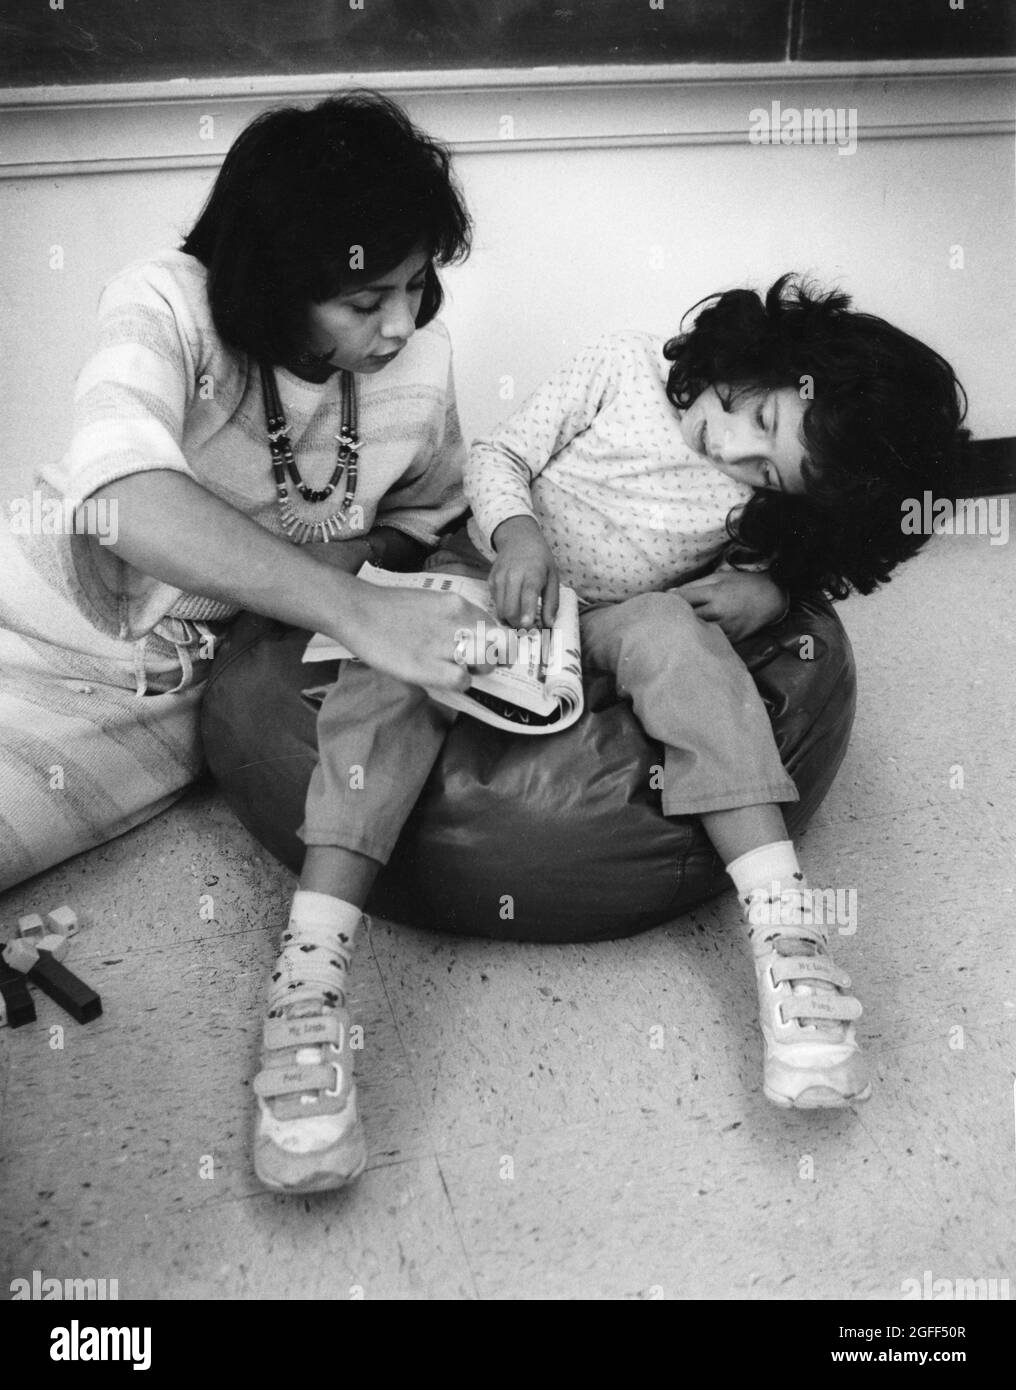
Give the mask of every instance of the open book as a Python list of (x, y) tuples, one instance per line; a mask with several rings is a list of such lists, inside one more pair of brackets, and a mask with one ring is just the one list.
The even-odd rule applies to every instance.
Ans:
[[(429, 690), (432, 699), (500, 729), (523, 734), (548, 734), (567, 728), (579, 718), (583, 708), (578, 602), (574, 590), (562, 585), (557, 616), (552, 628), (508, 631), (508, 642), (503, 641), (504, 629), (498, 624), (486, 580), (435, 572), (397, 573), (366, 564), (360, 569), (358, 577), (377, 586), (411, 588), (458, 594), (486, 614), (491, 627), (478, 620), (476, 633), (470, 632), (469, 664), (499, 663), (491, 673), (473, 675), (471, 687), (465, 692)], [(350, 652), (327, 636), (316, 633), (304, 651), (303, 662), (352, 658)]]

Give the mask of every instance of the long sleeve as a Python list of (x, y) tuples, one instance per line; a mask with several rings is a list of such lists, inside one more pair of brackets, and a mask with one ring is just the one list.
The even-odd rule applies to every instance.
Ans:
[(465, 469), (465, 491), (484, 541), (489, 548), (493, 532), (503, 521), (518, 514), (536, 518), (530, 487), (552, 458), (592, 424), (599, 412), (616, 393), (610, 339), (605, 336), (579, 353), (572, 361), (552, 375), (511, 417), (486, 437), (477, 439), (470, 449)]
[(378, 524), (393, 528), (430, 547), (438, 543), (440, 533), (464, 514), (466, 505), (462, 482), (466, 451), (458, 416), (450, 344), (443, 410), (438, 402), (432, 415), (433, 438), (421, 464), (417, 461), (405, 476), (392, 486), (378, 504), (376, 520)]

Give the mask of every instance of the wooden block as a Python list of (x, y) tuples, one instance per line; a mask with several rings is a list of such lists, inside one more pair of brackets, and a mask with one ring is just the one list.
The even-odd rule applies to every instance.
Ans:
[(67, 937), (61, 934), (44, 935), (41, 939), (33, 940), (33, 944), (39, 952), (45, 951), (60, 962), (65, 958), (69, 949), (69, 943)]
[(45, 933), (46, 927), (40, 915), (36, 914), (29, 914), (18, 918), (18, 936), (24, 938), (42, 937)]
[(6, 963), (0, 955), (0, 1023), (16, 1028), (35, 1021), (36, 1013), (33, 1001), (23, 976)]
[(102, 1007), (99, 995), (48, 953), (43, 952), (29, 971), (27, 978), (80, 1023), (85, 1023), (101, 1015)]
[(0, 983), (0, 1026), (6, 1025), (15, 1028), (23, 1026), (36, 1020), (36, 1011), (29, 991), (22, 979), (20, 977), (9, 983)]
[(46, 919), (46, 925), (51, 932), (65, 936), (70, 936), (77, 932), (79, 925), (76, 913), (68, 906), (64, 905), (47, 914)]
[(39, 954), (32, 942), (18, 938), (5, 945), (2, 950), (2, 957), (12, 969), (22, 974), (28, 973), (39, 960)]

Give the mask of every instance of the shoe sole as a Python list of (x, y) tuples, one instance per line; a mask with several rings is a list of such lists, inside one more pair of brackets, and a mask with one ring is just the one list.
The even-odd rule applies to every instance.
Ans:
[(846, 1108), (869, 1099), (872, 1093), (872, 1088), (870, 1082), (861, 1092), (847, 1096), (829, 1087), (818, 1085), (807, 1088), (795, 1097), (783, 1095), (764, 1087), (764, 1094), (771, 1103), (782, 1109), (827, 1109)]
[(268, 1189), (296, 1194), (339, 1189), (355, 1180), (365, 1169), (368, 1155), (362, 1125), (358, 1121), (352, 1132), (321, 1153), (295, 1154), (281, 1150), (271, 1143), (255, 1141), (254, 1172), (260, 1183)]

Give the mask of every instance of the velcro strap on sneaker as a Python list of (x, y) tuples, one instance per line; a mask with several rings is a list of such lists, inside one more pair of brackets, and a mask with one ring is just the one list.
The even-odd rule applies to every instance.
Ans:
[(331, 1012), (310, 1017), (294, 1019), (269, 1019), (264, 1022), (263, 1040), (266, 1050), (271, 1050), (332, 1044), (341, 1050), (345, 1033), (345, 1017), (338, 1011)]
[(830, 992), (795, 995), (780, 1001), (780, 1011), (783, 1022), (788, 1022), (793, 1019), (813, 1019), (848, 1022), (859, 1018), (863, 1012), (860, 1001), (854, 997), (837, 995)]
[(821, 956), (801, 957), (778, 957), (769, 967), (773, 982), (777, 984), (790, 980), (818, 979), (847, 990), (851, 984), (851, 978), (846, 971), (835, 964), (830, 958)]
[(756, 956), (775, 949), (779, 941), (792, 942), (798, 941), (812, 944), (819, 952), (828, 949), (828, 940), (826, 934), (818, 927), (795, 923), (771, 923), (751, 923), (749, 927), (749, 939)]
[(338, 1096), (342, 1082), (342, 1068), (335, 1062), (325, 1064), (300, 1066), (270, 1067), (258, 1073), (253, 1082), (255, 1094), (265, 1099), (299, 1093), (323, 1092), (327, 1095)]

